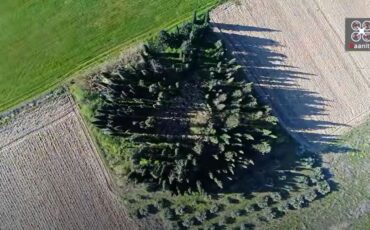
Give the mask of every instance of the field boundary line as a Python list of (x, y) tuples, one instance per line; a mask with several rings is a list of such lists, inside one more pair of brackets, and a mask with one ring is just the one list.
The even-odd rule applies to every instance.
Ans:
[(68, 108), (69, 111), (65, 113), (53, 120), (37, 128), (31, 130), (25, 134), (17, 138), (12, 141), (7, 143), (2, 146), (0, 146), (0, 151), (1, 151), (17, 143), (22, 140), (28, 136), (29, 136), (36, 132), (40, 131), (49, 127), (55, 123), (59, 122), (65, 119), (72, 113), (74, 113), (74, 111), (72, 108)]
[(101, 154), (99, 154), (100, 150), (97, 146), (95, 142), (92, 138), (92, 134), (90, 132), (84, 120), (79, 112), (78, 107), (73, 98), (69, 92), (67, 92), (69, 101), (72, 105), (73, 113), (75, 113), (77, 119), (83, 131), (89, 145), (89, 147), (94, 153), (94, 158), (96, 158), (99, 163), (100, 170), (103, 172), (108, 188), (108, 189), (114, 196), (118, 197), (119, 195), (113, 188), (114, 186), (113, 179), (107, 169)]

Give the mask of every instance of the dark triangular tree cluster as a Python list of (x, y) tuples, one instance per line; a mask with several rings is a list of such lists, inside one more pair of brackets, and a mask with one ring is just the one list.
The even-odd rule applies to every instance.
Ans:
[(118, 68), (111, 72), (102, 73), (94, 83), (99, 87), (104, 103), (96, 112), (94, 124), (107, 134), (121, 137), (137, 146), (131, 157), (131, 172), (129, 176), (133, 180), (157, 185), (177, 193), (198, 191), (202, 192), (206, 188), (218, 187), (223, 188), (224, 182), (235, 178), (234, 173), (240, 169), (249, 167), (257, 155), (268, 153), (274, 136), (271, 131), (276, 122), (267, 107), (259, 105), (252, 93), (252, 85), (246, 82), (238, 72), (240, 68), (234, 59), (228, 58), (222, 41), (214, 41), (210, 27), (208, 14), (200, 18), (195, 15), (192, 23), (187, 23), (170, 32), (162, 31), (155, 42), (144, 46), (141, 56), (142, 61), (133, 65)]

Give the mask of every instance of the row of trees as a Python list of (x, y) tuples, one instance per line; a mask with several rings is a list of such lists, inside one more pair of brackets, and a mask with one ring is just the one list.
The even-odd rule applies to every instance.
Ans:
[(267, 107), (259, 105), (252, 93), (252, 86), (239, 75), (240, 66), (236, 65), (236, 60), (228, 58), (222, 41), (215, 41), (210, 28), (208, 15), (201, 17), (194, 16), (193, 22), (185, 24), (170, 32), (161, 31), (157, 40), (145, 45), (141, 54), (143, 60), (133, 65), (120, 68), (108, 73), (102, 73), (95, 83), (100, 90), (104, 103), (96, 112), (94, 124), (107, 134), (121, 137), (137, 146), (131, 157), (131, 171), (129, 178), (139, 182), (143, 182), (169, 189), (175, 193), (202, 191), (216, 187), (223, 188), (224, 182), (235, 179), (236, 171), (252, 166), (256, 155), (268, 153), (274, 136), (271, 131), (276, 122)]

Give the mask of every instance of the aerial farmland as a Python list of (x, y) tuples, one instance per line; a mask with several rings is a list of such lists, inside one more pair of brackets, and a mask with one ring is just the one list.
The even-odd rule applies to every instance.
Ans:
[(0, 194), (1, 198), (0, 209), (1, 229), (111, 229), (136, 228), (134, 221), (129, 218), (124, 208), (111, 189), (111, 182), (93, 145), (79, 116), (76, 112), (73, 104), (67, 95), (50, 96), (39, 101), (39, 106), (27, 108), (19, 114), (19, 119), (12, 120), (1, 128), (0, 166), (1, 176)]
[(323, 148), (338, 135), (342, 134), (352, 127), (362, 123), (368, 118), (370, 111), (369, 95), (370, 87), (369, 69), (365, 60), (369, 60), (370, 54), (365, 52), (350, 53), (342, 52), (344, 44), (344, 18), (349, 15), (365, 15), (369, 14), (367, 3), (363, 2), (349, 6), (347, 1), (339, 1), (335, 4), (325, 1), (299, 2), (293, 1), (243, 1), (242, 5), (227, 4), (218, 8), (213, 11), (212, 18), (215, 25), (229, 42), (231, 47), (245, 68), (252, 81), (254, 81), (262, 96), (272, 104), (285, 126), (298, 138), (309, 147), (318, 149)]
[[(0, 60), (0, 230), (23, 229), (235, 229), (370, 229), (370, 79), (369, 75), (370, 45), (370, 1), (222, 0), (159, 0), (128, 0), (38, 1), (6, 0), (0, 3), (0, 50), (3, 54)], [(353, 51), (358, 44), (362, 51)]]

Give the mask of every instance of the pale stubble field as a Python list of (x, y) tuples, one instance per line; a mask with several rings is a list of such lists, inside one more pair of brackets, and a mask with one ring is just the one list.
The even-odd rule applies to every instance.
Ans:
[(67, 95), (49, 97), (36, 106), (24, 109), (15, 119), (0, 127), (0, 229), (116, 229), (136, 229), (137, 225), (128, 217), (126, 211), (110, 187), (110, 179), (96, 150), (87, 134), (83, 124), (72, 103)]
[(222, 32), (222, 37), (226, 39), (229, 46), (245, 70), (249, 79), (254, 82), (261, 97), (270, 103), (283, 124), (301, 143), (314, 150), (321, 150), (325, 148), (338, 136), (346, 132), (352, 127), (361, 124), (370, 115), (370, 70), (369, 66), (370, 52), (344, 52), (344, 22), (346, 17), (367, 17), (370, 13), (370, 1), (354, 1), (298, 0), (272, 0), (255, 1), (237, 0), (220, 6), (212, 12), (212, 23)]

